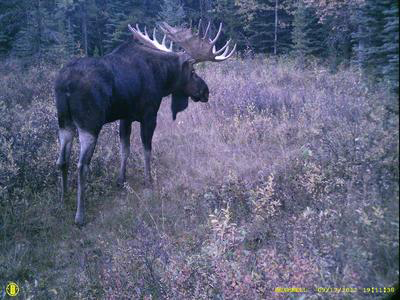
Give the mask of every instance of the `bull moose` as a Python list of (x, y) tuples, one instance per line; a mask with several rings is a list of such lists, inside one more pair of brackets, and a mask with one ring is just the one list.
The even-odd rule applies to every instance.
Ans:
[[(200, 33), (200, 23), (199, 30), (196, 34), (189, 28), (173, 27), (164, 22), (158, 25), (164, 34), (161, 44), (157, 39), (155, 27), (152, 39), (148, 34), (145, 26), (143, 33), (137, 24), (135, 28), (128, 25), (134, 39), (122, 44), (109, 54), (99, 58), (79, 58), (69, 63), (61, 69), (55, 83), (56, 104), (58, 117), (60, 150), (57, 165), (61, 172), (61, 199), (63, 200), (67, 191), (67, 178), (71, 149), (75, 131), (77, 129), (80, 145), (78, 168), (77, 210), (74, 222), (81, 226), (84, 222), (84, 200), (85, 180), (100, 130), (104, 124), (119, 120), (120, 151), (121, 161), (117, 183), (121, 185), (125, 181), (126, 165), (130, 150), (131, 122), (136, 121), (140, 122), (140, 132), (144, 151), (145, 181), (146, 185), (151, 185), (152, 181), (150, 165), (153, 133), (156, 127), (157, 114), (163, 97), (172, 95), (171, 108), (174, 121), (177, 114), (187, 108), (189, 96), (194, 102), (208, 102), (209, 90), (207, 84), (195, 73), (194, 64), (206, 61), (221, 62), (232, 56), (236, 48), (236, 43), (231, 51), (229, 47), (230, 39), (221, 49), (216, 50), (216, 43), (221, 34), (222, 22), (214, 39), (208, 37), (210, 22), (204, 32)], [(184, 52), (173, 52), (173, 42), (181, 47)], [(166, 46), (166, 38), (170, 39), (170, 45)]]

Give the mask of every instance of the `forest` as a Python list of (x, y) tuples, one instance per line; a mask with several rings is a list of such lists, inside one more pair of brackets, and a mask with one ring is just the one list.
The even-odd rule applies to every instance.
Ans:
[[(8, 299), (10, 283), (16, 284), (20, 299), (391, 299), (398, 290), (399, 272), (399, 3), (392, 0), (6, 0), (0, 0), (0, 299)], [(208, 103), (189, 102), (188, 108), (177, 116), (175, 121), (171, 118), (170, 97), (164, 99), (158, 112), (153, 142), (152, 174), (154, 181), (152, 189), (145, 186), (145, 173), (139, 123), (133, 123), (126, 181), (122, 188), (116, 184), (120, 164), (118, 122), (106, 124), (100, 133), (90, 167), (87, 189), (86, 226), (75, 225), (79, 141), (75, 140), (72, 150), (69, 184), (70, 190), (64, 202), (60, 201), (60, 173), (56, 166), (59, 147), (57, 114), (54, 87), (57, 73), (70, 61), (84, 57), (102, 58), (133, 37), (128, 25), (137, 25), (150, 31), (157, 27), (157, 38), (161, 41), (160, 22), (203, 32), (210, 21), (209, 36), (215, 36), (222, 22), (222, 33), (216, 46), (219, 50), (230, 38), (237, 47), (233, 56), (222, 62), (200, 62), (194, 67), (210, 88)], [(173, 51), (182, 51), (175, 43)]]
[(114, 0), (75, 0), (33, 1), (3, 0), (0, 4), (0, 55), (32, 59), (51, 59), (70, 57), (77, 55), (101, 56), (111, 51), (119, 44), (130, 37), (127, 27), (129, 23), (154, 27), (159, 21), (165, 21), (171, 25), (197, 25), (200, 19), (207, 21), (211, 20), (214, 32), (220, 21), (224, 23), (224, 34), (237, 42), (239, 55), (256, 54), (291, 55), (301, 58), (311, 56), (319, 58), (328, 63), (332, 69), (340, 65), (357, 64), (378, 78), (383, 77), (397, 85), (398, 77), (398, 44), (399, 40), (398, 3), (392, 0), (334, 0), (330, 1), (314, 0), (196, 0), (192, 1), (172, 0)]

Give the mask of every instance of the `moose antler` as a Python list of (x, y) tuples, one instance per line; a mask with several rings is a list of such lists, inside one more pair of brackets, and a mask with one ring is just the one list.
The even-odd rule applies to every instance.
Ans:
[(170, 45), (167, 49), (167, 47), (165, 43), (166, 39), (166, 35), (165, 33), (161, 43), (161, 45), (158, 41), (156, 37), (156, 30), (154, 27), (153, 32), (153, 39), (150, 38), (147, 32), (146, 27), (144, 27), (144, 33), (141, 32), (139, 28), (138, 24), (136, 24), (136, 28), (133, 28), (129, 23), (128, 26), (130, 30), (136, 38), (145, 44), (149, 45), (149, 46), (157, 48), (159, 50), (166, 52), (173, 52), (172, 49), (173, 43), (171, 40)]
[(194, 35), (190, 29), (182, 28), (176, 28), (171, 26), (164, 22), (159, 26), (162, 31), (173, 41), (183, 48), (187, 54), (188, 54), (196, 61), (194, 62), (211, 61), (219, 62), (225, 60), (232, 56), (236, 49), (236, 43), (233, 48), (229, 53), (229, 44), (231, 40), (228, 40), (224, 46), (217, 51), (215, 45), (221, 33), (222, 27), (222, 23), (220, 23), (218, 31), (216, 35), (213, 40), (207, 37), (210, 26), (210, 22), (209, 22), (203, 37), (200, 36), (200, 28), (201, 20), (200, 20), (198, 33)]

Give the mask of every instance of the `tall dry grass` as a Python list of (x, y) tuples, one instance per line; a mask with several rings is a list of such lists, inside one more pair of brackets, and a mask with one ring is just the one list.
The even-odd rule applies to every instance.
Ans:
[[(122, 192), (113, 185), (118, 167), (118, 136), (116, 123), (104, 127), (92, 162), (88, 198), (88, 225), (80, 231), (72, 223), (75, 194), (64, 205), (58, 201), (55, 159), (57, 154), (56, 123), (52, 86), (57, 67), (45, 65), (24, 69), (15, 62), (5, 63), (1, 68), (0, 121), (1, 177), (0, 284), (10, 279), (19, 282), (26, 296), (58, 298), (98, 298), (245, 299), (287, 298), (288, 294), (274, 292), (276, 287), (297, 287), (307, 289), (304, 295), (323, 298), (363, 297), (384, 298), (386, 293), (368, 293), (363, 287), (393, 287), (398, 281), (399, 214), (398, 209), (398, 114), (395, 97), (387, 92), (386, 87), (369, 85), (356, 70), (345, 69), (333, 74), (322, 66), (311, 64), (305, 69), (290, 60), (258, 59), (197, 66), (198, 72), (209, 84), (211, 97), (208, 104), (193, 103), (173, 122), (167, 98), (161, 106), (153, 142), (154, 156), (153, 163), (154, 191), (143, 190), (142, 154), (138, 124), (134, 124), (127, 184)], [(357, 288), (355, 293), (321, 293), (320, 287), (337, 287)], [(75, 163), (78, 148), (75, 144), (73, 156)], [(73, 174), (70, 184), (77, 185)]]

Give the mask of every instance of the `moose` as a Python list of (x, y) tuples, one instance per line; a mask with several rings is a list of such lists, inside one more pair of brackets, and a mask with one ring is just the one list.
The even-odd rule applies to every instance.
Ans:
[[(236, 44), (229, 50), (230, 39), (221, 49), (216, 50), (216, 43), (221, 34), (222, 26), (221, 22), (215, 38), (211, 39), (208, 34), (210, 22), (204, 32), (200, 32), (200, 21), (198, 33), (192, 32), (191, 28), (173, 27), (164, 22), (158, 26), (164, 34), (161, 44), (157, 39), (155, 27), (151, 39), (146, 29), (142, 32), (139, 27), (128, 26), (133, 35), (133, 39), (122, 44), (110, 53), (100, 58), (84, 57), (72, 61), (61, 69), (56, 79), (55, 86), (56, 105), (58, 118), (60, 150), (57, 165), (61, 172), (61, 198), (63, 202), (67, 189), (67, 178), (71, 149), (76, 128), (79, 136), (80, 150), (77, 171), (78, 175), (77, 206), (75, 221), (77, 225), (84, 225), (84, 199), (85, 183), (91, 158), (94, 152), (99, 132), (104, 124), (119, 120), (120, 154), (121, 161), (117, 184), (121, 186), (125, 182), (127, 160), (130, 152), (130, 143), (131, 125), (134, 120), (140, 122), (140, 133), (144, 151), (145, 179), (146, 186), (151, 186), (152, 179), (150, 166), (153, 134), (156, 127), (158, 111), (163, 97), (171, 95), (171, 106), (173, 121), (177, 115), (188, 107), (189, 96), (194, 102), (208, 102), (209, 90), (203, 79), (196, 74), (194, 67), (196, 63), (208, 61), (221, 62), (232, 56), (236, 49)], [(182, 48), (182, 52), (173, 52), (173, 42)], [(166, 38), (171, 39), (168, 47), (166, 43)]]

